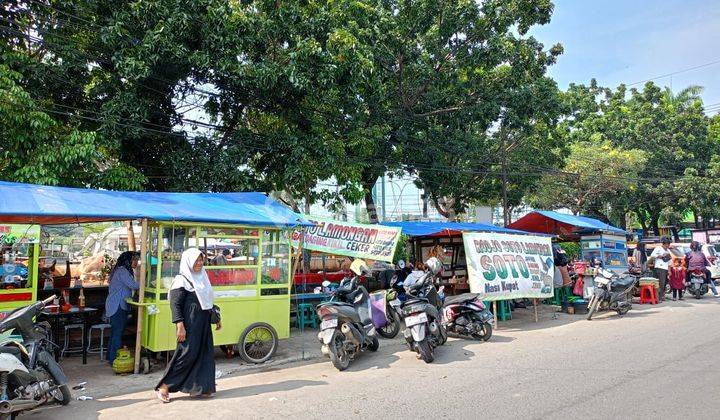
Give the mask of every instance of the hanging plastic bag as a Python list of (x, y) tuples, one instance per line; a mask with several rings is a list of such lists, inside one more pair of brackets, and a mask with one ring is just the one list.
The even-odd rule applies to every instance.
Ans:
[(584, 290), (584, 281), (582, 277), (578, 277), (575, 283), (573, 290), (573, 294), (579, 296), (583, 296)]

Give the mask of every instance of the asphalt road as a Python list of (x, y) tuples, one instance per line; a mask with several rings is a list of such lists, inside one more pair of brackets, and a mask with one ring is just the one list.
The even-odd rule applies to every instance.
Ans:
[(453, 338), (436, 352), (436, 362), (427, 366), (398, 341), (383, 341), (377, 354), (362, 354), (346, 372), (338, 372), (325, 360), (234, 377), (219, 379), (217, 396), (211, 400), (190, 399), (179, 395), (169, 404), (160, 404), (150, 391), (123, 395), (92, 401), (74, 401), (69, 407), (55, 408), (24, 417), (30, 420), (62, 418), (144, 419), (317, 418), (362, 417), (367, 418), (490, 418), (494, 419), (557, 418), (605, 419), (610, 418), (689, 418), (720, 418), (720, 375), (715, 363), (720, 352), (720, 300), (708, 297), (700, 301), (668, 302), (659, 306), (637, 306), (623, 319), (609, 313), (587, 322), (580, 316), (552, 319), (548, 316), (538, 324), (526, 323), (519, 328), (500, 330), (486, 344)]

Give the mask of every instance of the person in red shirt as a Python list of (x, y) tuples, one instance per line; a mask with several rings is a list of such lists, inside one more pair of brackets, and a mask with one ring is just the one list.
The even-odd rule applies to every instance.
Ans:
[(685, 286), (686, 274), (686, 270), (682, 263), (680, 259), (674, 259), (673, 265), (670, 269), (669, 276), (669, 281), (672, 292), (672, 300), (683, 300), (683, 291)]

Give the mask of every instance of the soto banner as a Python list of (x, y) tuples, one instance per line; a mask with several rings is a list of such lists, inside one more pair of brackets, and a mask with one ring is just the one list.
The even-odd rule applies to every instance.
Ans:
[[(400, 228), (377, 225), (367, 225), (351, 223), (313, 216), (305, 217), (316, 225), (306, 229), (303, 248), (326, 253), (387, 262), (392, 262), (395, 251), (401, 232)], [(292, 237), (292, 245), (297, 248), (302, 232), (294, 231)]]
[(464, 233), (463, 238), (468, 270), (468, 276), (471, 292), (480, 294), (484, 300), (498, 300), (528, 298), (545, 298), (553, 296), (553, 284), (554, 268), (551, 238), (539, 236), (492, 233)]

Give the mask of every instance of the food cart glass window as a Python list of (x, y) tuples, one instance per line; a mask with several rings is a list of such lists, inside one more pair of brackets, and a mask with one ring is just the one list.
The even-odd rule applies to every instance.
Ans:
[(177, 226), (166, 226), (162, 228), (161, 240), (162, 256), (162, 263), (160, 272), (160, 276), (162, 280), (161, 286), (166, 289), (170, 287), (175, 276), (179, 274), (180, 261), (182, 253), (188, 246), (190, 238), (193, 233), (192, 228)]
[(214, 286), (228, 286), (251, 285), (257, 285), (257, 268), (216, 268), (211, 266), (207, 266), (206, 271), (211, 284)]
[(150, 246), (148, 252), (148, 264), (149, 272), (147, 277), (148, 281), (148, 288), (153, 289), (157, 287), (157, 282), (158, 252), (160, 242), (159, 231), (159, 227), (155, 226), (150, 228), (149, 234), (150, 240)]
[(281, 284), (287, 284), (288, 278), (290, 259), (290, 253), (288, 244), (286, 242), (277, 244), (263, 244), (263, 248), (267, 251), (267, 256), (264, 251), (262, 262), (262, 285)]

